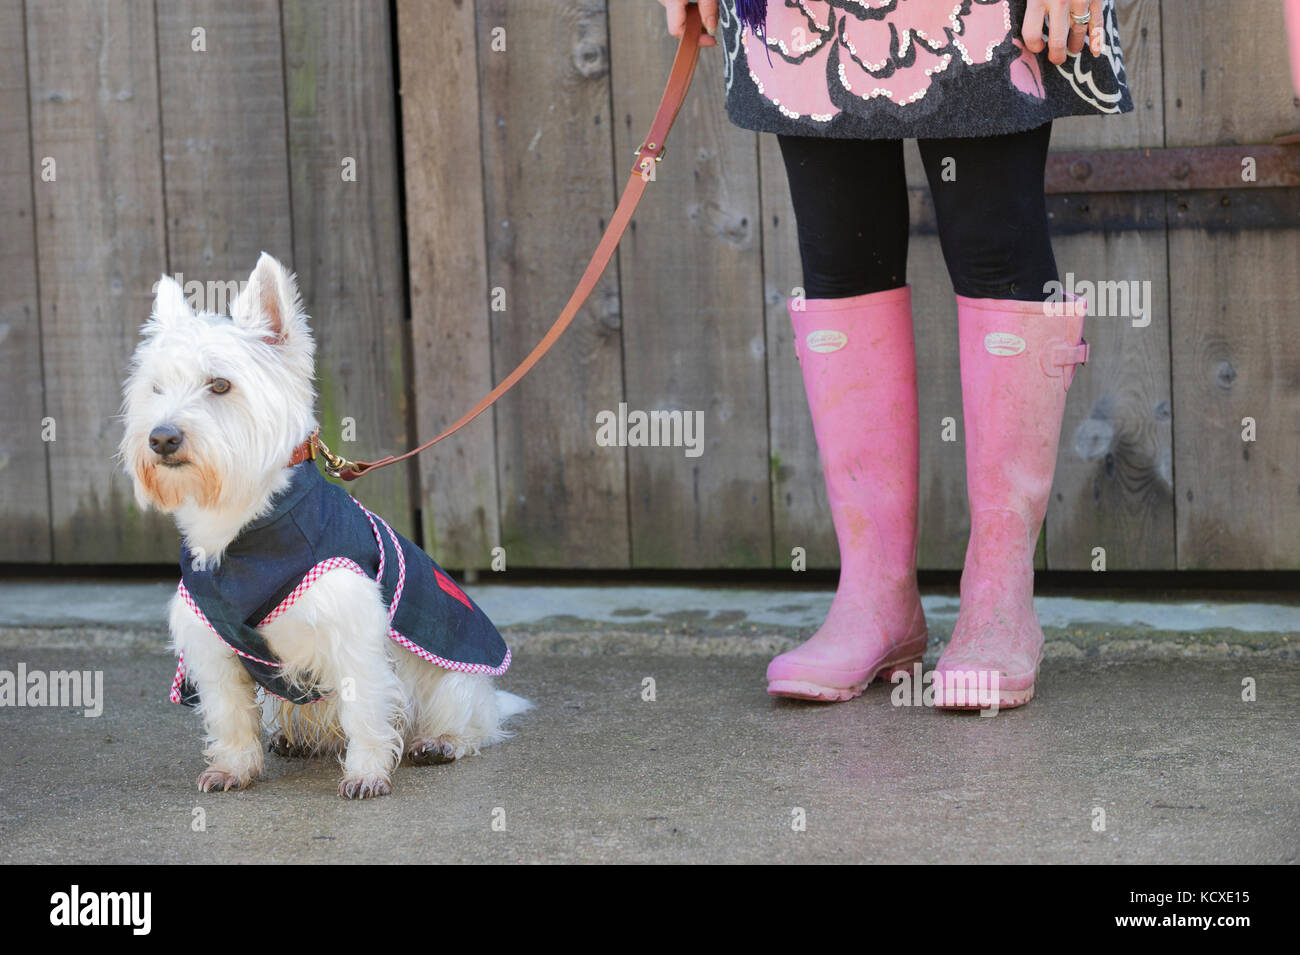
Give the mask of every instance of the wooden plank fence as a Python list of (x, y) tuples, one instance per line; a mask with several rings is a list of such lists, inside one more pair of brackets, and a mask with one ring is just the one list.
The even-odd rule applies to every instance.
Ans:
[[(295, 268), (319, 343), (320, 413), (326, 438), (351, 457), (391, 453), (444, 427), (528, 352), (562, 306), (611, 213), (632, 153), (657, 102), (673, 51), (658, 4), (644, 0), (172, 0), (0, 0), (0, 471), (0, 562), (103, 564), (172, 561), (177, 537), (168, 519), (139, 511), (117, 463), (119, 385), (160, 272), (217, 284), (242, 280), (263, 248)], [(736, 129), (725, 118), (721, 51), (706, 49), (667, 156), (609, 271), (563, 341), (499, 408), (408, 468), (391, 468), (350, 488), (450, 568), (488, 568), (495, 554), (513, 568), (785, 568), (799, 546), (812, 567), (834, 567), (837, 555), (785, 307), (800, 282), (793, 213), (775, 138)], [(1130, 569), (1300, 569), (1300, 221), (1295, 188), (1248, 188), (1060, 196), (1057, 262), (1078, 280), (1138, 282), (1150, 321), (1098, 316), (1087, 326), (1094, 357), (1072, 387), (1039, 563), (1045, 569)], [(1281, 7), (1275, 0), (1120, 0), (1121, 33), (1137, 111), (1126, 116), (1058, 121), (1053, 150), (1123, 150), (1264, 144), (1300, 128), (1300, 110), (1286, 73)], [(912, 143), (907, 146), (916, 222), (910, 256), (921, 380), (922, 567), (960, 568), (967, 524), (954, 302), (936, 238), (926, 226), (924, 176)], [(630, 410), (700, 412), (703, 453), (598, 443), (597, 415)]]

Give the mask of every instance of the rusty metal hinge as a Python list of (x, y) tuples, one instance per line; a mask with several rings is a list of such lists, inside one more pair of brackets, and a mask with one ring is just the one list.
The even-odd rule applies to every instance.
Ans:
[(1300, 187), (1300, 133), (1279, 136), (1270, 144), (1054, 152), (1049, 155), (1046, 178), (1046, 193), (1051, 194), (1207, 190)]

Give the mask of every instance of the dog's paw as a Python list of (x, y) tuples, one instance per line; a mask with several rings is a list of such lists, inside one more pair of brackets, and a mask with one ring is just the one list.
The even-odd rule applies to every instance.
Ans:
[(339, 795), (344, 798), (353, 799), (365, 799), (389, 794), (391, 790), (391, 783), (387, 777), (379, 775), (351, 775), (346, 777), (339, 783)]
[(417, 737), (411, 740), (406, 749), (406, 755), (412, 765), (432, 765), (452, 762), (460, 755), (456, 741), (449, 736), (440, 736), (435, 738)]
[(230, 791), (243, 789), (250, 785), (253, 781), (251, 776), (242, 776), (223, 770), (215, 768), (209, 768), (197, 777), (196, 783), (200, 791), (206, 793), (216, 791)]

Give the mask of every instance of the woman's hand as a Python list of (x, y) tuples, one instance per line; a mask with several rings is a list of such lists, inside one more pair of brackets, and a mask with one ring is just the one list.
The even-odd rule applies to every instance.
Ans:
[[(1026, 12), (1022, 27), (1022, 38), (1027, 50), (1036, 54), (1047, 48), (1049, 61), (1059, 65), (1065, 61), (1067, 53), (1075, 54), (1082, 50), (1086, 40), (1094, 57), (1101, 54), (1104, 35), (1103, 16), (1103, 0), (1028, 0)], [(1087, 24), (1078, 24), (1072, 16), (1091, 16)], [(1047, 44), (1042, 39), (1045, 16), (1047, 21), (1049, 34)]]
[[(718, 21), (718, 0), (699, 0), (699, 11), (706, 33), (700, 37), (699, 45), (703, 47), (716, 45), (715, 35)], [(683, 31), (686, 15), (687, 0), (658, 0), (666, 11), (668, 32), (671, 36), (680, 37)]]

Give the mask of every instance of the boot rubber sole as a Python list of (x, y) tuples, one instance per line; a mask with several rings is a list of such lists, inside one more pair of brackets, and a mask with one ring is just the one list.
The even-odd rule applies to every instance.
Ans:
[(769, 682), (767, 690), (769, 695), (823, 702), (837, 702), (850, 700), (858, 696), (876, 679), (891, 679), (895, 672), (902, 671), (910, 673), (914, 665), (922, 660), (922, 654), (910, 653), (898, 659), (884, 664), (864, 680), (852, 686), (846, 687), (830, 687), (807, 681), (781, 680)]
[[(1017, 690), (999, 690), (998, 697), (998, 709), (1004, 709), (1014, 708), (1024, 705), (1034, 697), (1036, 685), (1032, 684), (1028, 688)], [(936, 695), (935, 704), (935, 709), (960, 710), (980, 710), (992, 708), (977, 702), (957, 702), (956, 695), (950, 703)]]

